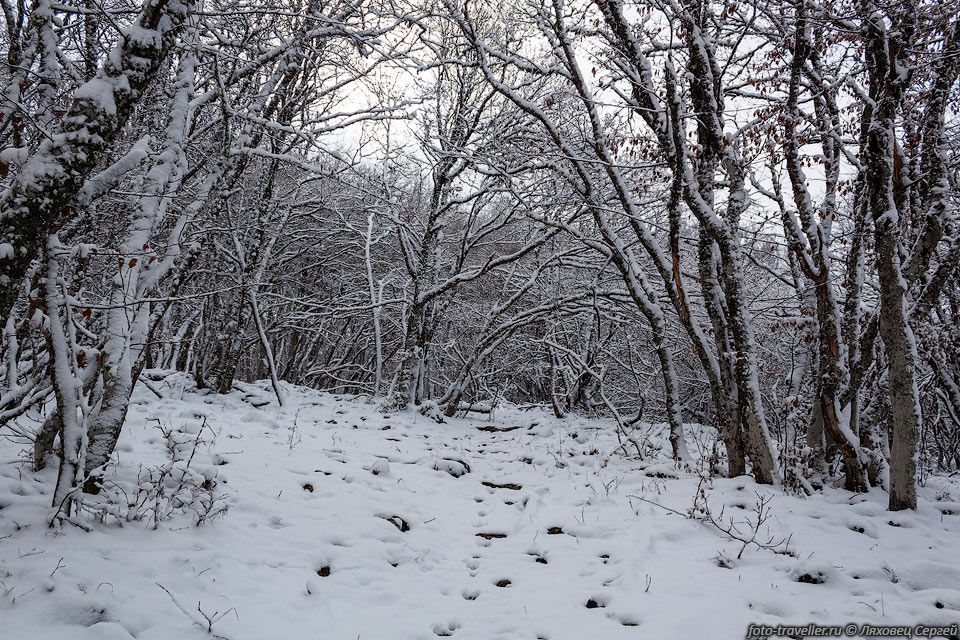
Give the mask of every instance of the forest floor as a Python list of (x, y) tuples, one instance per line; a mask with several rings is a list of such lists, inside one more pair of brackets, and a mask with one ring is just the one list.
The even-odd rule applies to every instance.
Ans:
[[(927, 478), (917, 512), (890, 514), (881, 491), (857, 496), (834, 488), (804, 499), (740, 478), (702, 482), (695, 470), (678, 470), (664, 457), (624, 455), (610, 423), (504, 406), (491, 418), (449, 419), (444, 425), (412, 412), (384, 416), (369, 400), (292, 388), (282, 410), (262, 382), (224, 396), (198, 394), (182, 376), (148, 372), (155, 393), (139, 384), (107, 487), (72, 524), (48, 528), (55, 470), (32, 473), (19, 444), (0, 440), (0, 637), (21, 639), (162, 640), (220, 637), (232, 640), (397, 640), (445, 637), (469, 639), (742, 639), (749, 624), (949, 624), (960, 622), (960, 479)], [(759, 516), (762, 522), (753, 545), (730, 537), (750, 538)], [(647, 445), (668, 447), (651, 427)], [(700, 491), (698, 520), (687, 517)], [(716, 525), (702, 521), (705, 503)], [(154, 528), (155, 511), (167, 516)]]

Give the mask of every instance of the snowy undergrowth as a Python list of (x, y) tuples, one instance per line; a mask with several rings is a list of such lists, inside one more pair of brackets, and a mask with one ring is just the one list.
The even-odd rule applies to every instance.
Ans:
[[(832, 489), (806, 500), (758, 486), (745, 478), (702, 481), (695, 473), (677, 470), (662, 459), (637, 460), (615, 452), (619, 444), (609, 423), (504, 407), (493, 418), (451, 419), (441, 425), (414, 412), (384, 416), (371, 401), (291, 388), (286, 408), (278, 409), (265, 382), (247, 386), (227, 396), (200, 395), (175, 373), (152, 385), (165, 397), (139, 387), (128, 416), (108, 494), (93, 502), (83, 521), (92, 530), (46, 528), (55, 471), (31, 473), (14, 443), (0, 442), (0, 616), (4, 637), (43, 639), (199, 638), (355, 640), (447, 637), (481, 639), (742, 638), (748, 623), (773, 624), (807, 623), (948, 624), (960, 621), (960, 482), (930, 478), (917, 513), (887, 513), (885, 494), (854, 495)], [(150, 470), (169, 468), (172, 485), (160, 519), (147, 510), (104, 508), (151, 484)], [(195, 501), (217, 501), (216, 518), (198, 518)]]

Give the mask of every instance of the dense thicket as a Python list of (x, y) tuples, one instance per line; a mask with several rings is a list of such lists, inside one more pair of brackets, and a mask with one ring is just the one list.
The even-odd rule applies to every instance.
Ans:
[(916, 484), (928, 472), (955, 472), (960, 466), (960, 306), (957, 123), (960, 23), (957, 4), (910, 0), (886, 6), (867, 1), (533, 0), (516, 2), (351, 0), (261, 2), (168, 0), (60, 3), (1, 0), (3, 11), (0, 123), (0, 308), (3, 318), (0, 433), (30, 443), (35, 466), (60, 465), (54, 508), (67, 517), (84, 491), (96, 493), (119, 436), (133, 389), (153, 367), (183, 369), (210, 392), (227, 393), (238, 379), (269, 378), (282, 405), (283, 381), (378, 397), (385, 412), (417, 407), (438, 420), (464, 412), (491, 412), (500, 401), (549, 405), (558, 417), (575, 410), (608, 415), (630, 454), (646, 454), (640, 424), (663, 423), (676, 461), (810, 493), (831, 481), (857, 492), (878, 484), (890, 491), (890, 509), (916, 508)]

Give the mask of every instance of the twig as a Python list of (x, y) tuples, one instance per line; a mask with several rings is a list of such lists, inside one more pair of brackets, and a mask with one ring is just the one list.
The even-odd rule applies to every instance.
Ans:
[(53, 571), (51, 572), (50, 577), (52, 578), (56, 572), (58, 570), (64, 566), (63, 562), (64, 558), (62, 556), (59, 560), (57, 565)]

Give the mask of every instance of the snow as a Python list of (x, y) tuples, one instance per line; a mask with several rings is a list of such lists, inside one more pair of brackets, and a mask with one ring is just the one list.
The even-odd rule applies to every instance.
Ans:
[(117, 107), (114, 99), (117, 88), (128, 89), (125, 78), (110, 78), (98, 76), (91, 79), (77, 89), (73, 96), (75, 101), (87, 101), (96, 108), (99, 115), (113, 116), (117, 115)]
[(25, 163), (29, 156), (29, 150), (24, 147), (8, 147), (0, 151), (0, 162), (12, 164), (21, 165)]
[[(125, 521), (126, 505), (101, 521), (83, 515), (90, 533), (75, 527), (47, 528), (56, 466), (35, 474), (23, 463), (19, 444), (0, 440), (0, 611), (5, 637), (41, 640), (210, 638), (207, 631), (224, 638), (424, 639), (440, 637), (492, 639), (743, 638), (748, 624), (951, 624), (960, 621), (960, 480), (929, 477), (917, 513), (887, 513), (884, 492), (858, 495), (832, 489), (803, 500), (745, 478), (701, 480), (694, 471), (677, 469), (666, 457), (623, 457), (611, 423), (572, 416), (559, 421), (543, 410), (501, 406), (493, 417), (447, 418), (443, 425), (412, 410), (384, 416), (368, 398), (332, 395), (286, 385), (286, 406), (279, 408), (268, 381), (251, 384), (222, 397), (197, 391), (184, 375), (147, 370), (147, 381), (163, 398), (138, 384), (109, 480), (130, 494), (157, 468), (189, 473), (190, 496), (208, 493), (229, 510), (198, 526), (187, 496), (155, 530), (150, 519)], [(773, 550), (742, 546), (711, 525), (686, 517), (700, 486), (715, 521), (747, 524), (768, 494), (770, 513), (757, 539), (787, 541)], [(669, 455), (664, 424), (649, 435)]]

